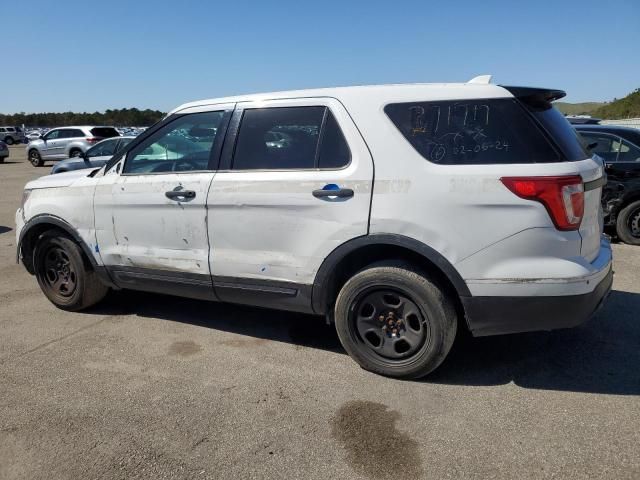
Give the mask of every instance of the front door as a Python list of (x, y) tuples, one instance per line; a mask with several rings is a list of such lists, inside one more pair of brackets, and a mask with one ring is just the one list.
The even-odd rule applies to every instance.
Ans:
[(116, 283), (122, 287), (179, 294), (199, 298), (213, 298), (209, 265), (209, 245), (206, 201), (209, 188), (214, 175), (232, 105), (223, 105), (207, 111), (193, 111), (176, 115), (129, 150), (124, 158), (107, 172), (97, 186), (94, 201), (97, 244), (102, 260)]
[(42, 158), (47, 159), (58, 158), (59, 152), (64, 150), (64, 141), (67, 141), (62, 138), (64, 135), (64, 130), (59, 129), (48, 132), (42, 139), (44, 143), (41, 148), (41, 154)]
[(350, 239), (367, 234), (373, 175), (373, 162), (365, 143), (344, 107), (335, 99), (314, 99), (280, 100), (238, 104), (227, 137), (220, 169), (213, 180), (208, 199), (209, 213), (209, 236), (212, 247), (210, 262), (216, 292), (221, 300), (232, 301), (305, 310), (309, 303), (308, 295), (316, 273), (322, 262), (331, 251)]

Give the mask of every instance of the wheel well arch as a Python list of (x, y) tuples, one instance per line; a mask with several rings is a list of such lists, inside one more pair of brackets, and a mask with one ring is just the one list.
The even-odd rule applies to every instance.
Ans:
[(622, 201), (618, 210), (620, 210), (624, 208), (631, 203), (635, 201), (640, 200), (640, 184), (639, 184), (636, 189), (633, 190), (623, 197)]
[(327, 314), (331, 312), (331, 307), (344, 283), (356, 272), (368, 265), (382, 260), (393, 259), (405, 260), (429, 273), (432, 279), (440, 285), (451, 297), (454, 301), (460, 318), (464, 318), (464, 309), (460, 298), (471, 296), (468, 287), (457, 271), (445, 257), (432, 248), (412, 238), (394, 234), (371, 234), (351, 240), (335, 249), (323, 262), (316, 275), (313, 286), (312, 297), (313, 310), (318, 314)]
[(21, 231), (17, 247), (17, 260), (22, 259), (22, 263), (30, 274), (34, 274), (33, 253), (38, 239), (45, 231), (56, 230), (65, 234), (80, 246), (83, 252), (88, 265), (93, 268), (97, 265), (95, 260), (89, 248), (74, 228), (61, 218), (49, 215), (40, 215), (33, 218), (25, 225)]

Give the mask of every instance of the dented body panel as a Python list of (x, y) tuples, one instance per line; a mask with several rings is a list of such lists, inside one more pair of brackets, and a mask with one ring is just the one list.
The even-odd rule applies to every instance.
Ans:
[[(324, 261), (342, 246), (358, 238), (397, 236), (436, 252), (434, 265), (445, 263), (467, 287), (463, 303), (479, 315), (487, 304), (486, 298), (510, 297), (500, 313), (511, 311), (513, 299), (587, 296), (596, 291), (598, 304), (610, 287), (612, 249), (601, 237), (603, 218), (600, 206), (601, 186), (585, 192), (582, 222), (576, 231), (557, 230), (544, 204), (518, 197), (499, 180), (503, 177), (552, 176), (580, 176), (585, 184), (601, 179), (603, 167), (597, 158), (539, 163), (438, 164), (424, 159), (384, 112), (388, 104), (437, 100), (507, 99), (514, 97), (508, 89), (484, 83), (357, 87), (274, 93), (200, 101), (184, 105), (171, 112), (165, 121), (187, 114), (225, 110), (231, 119), (219, 133), (224, 143), (214, 160), (213, 147), (207, 170), (125, 174), (126, 151), (114, 157), (114, 163), (91, 177), (80, 171), (40, 179), (26, 186), (31, 193), (17, 217), (19, 239), (24, 223), (38, 214), (54, 214), (72, 225), (90, 250), (96, 264), (149, 283), (125, 286), (194, 296), (241, 302), (245, 291), (253, 292), (253, 304), (311, 311), (311, 297)], [(350, 150), (350, 162), (344, 168), (283, 170), (233, 170), (223, 159), (234, 155), (234, 137), (227, 132), (237, 129), (244, 109), (326, 106), (335, 118)], [(349, 197), (315, 196), (312, 192), (329, 187), (349, 190)], [(180, 200), (168, 198), (168, 193), (188, 190), (194, 196)], [(484, 330), (496, 331), (495, 321)], [(197, 295), (190, 293), (192, 285), (199, 289)], [(595, 308), (590, 298), (585, 309)]]

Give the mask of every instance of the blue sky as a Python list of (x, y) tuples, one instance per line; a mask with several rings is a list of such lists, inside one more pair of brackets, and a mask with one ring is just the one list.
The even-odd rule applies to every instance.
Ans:
[[(35, 0), (14, 3), (15, 16), (2, 16), (3, 59), (0, 68), (0, 112), (91, 111), (127, 107), (170, 109), (186, 101), (236, 94), (286, 89), (375, 83), (465, 81), (479, 74), (492, 73), (495, 83), (557, 87), (568, 91), (567, 101), (601, 101), (623, 96), (640, 86), (640, 0), (470, 1), (374, 1), (215, 1), (109, 0), (105, 2)], [(6, 57), (11, 50), (16, 58)]]

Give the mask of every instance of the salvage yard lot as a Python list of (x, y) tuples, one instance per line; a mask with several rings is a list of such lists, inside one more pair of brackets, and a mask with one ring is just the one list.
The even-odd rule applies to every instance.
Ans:
[(103, 303), (85, 313), (67, 313), (53, 307), (40, 291), (34, 278), (15, 262), (14, 216), (26, 181), (49, 172), (50, 167), (36, 169), (27, 163), (23, 147), (11, 147), (11, 156), (0, 168), (0, 478), (375, 478), (640, 478), (640, 248), (614, 244), (615, 270), (614, 290), (603, 310), (589, 322), (573, 330), (476, 339), (463, 337), (438, 372), (417, 383), (387, 379), (363, 371), (342, 351), (335, 333), (321, 318), (132, 292), (115, 292)]

